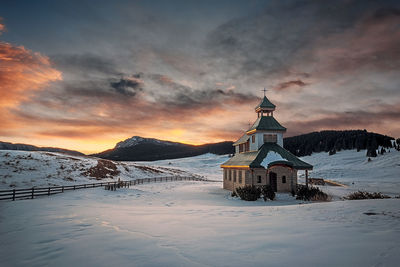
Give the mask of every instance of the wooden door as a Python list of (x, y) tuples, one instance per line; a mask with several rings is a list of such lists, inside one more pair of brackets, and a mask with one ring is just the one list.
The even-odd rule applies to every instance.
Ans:
[(277, 174), (273, 172), (270, 172), (269, 175), (269, 183), (274, 191), (275, 192), (277, 192)]

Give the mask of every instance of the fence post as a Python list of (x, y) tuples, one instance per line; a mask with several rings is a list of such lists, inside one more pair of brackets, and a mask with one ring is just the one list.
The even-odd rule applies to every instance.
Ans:
[(32, 187), (31, 198), (32, 200), (34, 197), (34, 187)]
[(50, 196), (50, 186), (48, 189), (48, 196)]
[(62, 186), (62, 194), (64, 191), (64, 186)]
[(75, 190), (75, 184), (73, 187), (73, 190)]
[(15, 201), (15, 189), (13, 189), (13, 201)]
[(86, 184), (84, 184), (84, 188), (86, 188)]

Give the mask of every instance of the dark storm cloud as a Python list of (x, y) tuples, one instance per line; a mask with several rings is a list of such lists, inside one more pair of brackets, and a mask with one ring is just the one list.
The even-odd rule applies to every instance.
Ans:
[(129, 78), (122, 78), (118, 80), (120, 81), (111, 81), (110, 83), (111, 87), (115, 89), (115, 91), (119, 93), (120, 94), (127, 96), (132, 97), (136, 96), (137, 94), (143, 91), (143, 81), (137, 78), (133, 77)]

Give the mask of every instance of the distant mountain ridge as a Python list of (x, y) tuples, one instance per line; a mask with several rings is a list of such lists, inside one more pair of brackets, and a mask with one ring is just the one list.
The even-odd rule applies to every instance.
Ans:
[[(92, 155), (101, 158), (120, 161), (149, 161), (197, 156), (206, 153), (211, 153), (221, 155), (234, 153), (233, 141), (229, 141), (199, 145), (198, 146), (137, 136), (134, 136), (123, 141), (117, 143), (114, 148)], [(343, 131), (326, 131), (314, 132), (297, 136), (284, 138), (284, 148), (297, 156), (307, 156), (313, 153), (335, 151), (354, 149), (360, 150), (365, 148), (369, 151), (376, 150), (379, 146), (388, 148), (392, 147), (393, 137), (370, 132), (363, 130), (345, 130)], [(0, 141), (0, 150), (14, 150), (37, 151), (59, 152), (74, 155), (86, 155), (80, 152), (72, 150), (50, 147), (39, 147), (27, 144), (16, 144)]]
[(25, 144), (14, 143), (4, 142), (0, 141), (0, 150), (13, 150), (34, 151), (40, 151), (55, 152), (59, 152), (71, 155), (81, 155), (79, 156), (86, 155), (78, 151), (65, 149), (52, 147), (38, 147), (33, 145)]
[(160, 140), (152, 138), (145, 138), (138, 136), (134, 136), (123, 141), (117, 143), (114, 148), (92, 155), (94, 156), (106, 159), (121, 161), (149, 161), (197, 156), (206, 153), (210, 153), (222, 155), (223, 154), (230, 154), (234, 153), (233, 142), (229, 141), (217, 143), (213, 143), (201, 145), (192, 145), (175, 142)]
[(122, 148), (131, 147), (144, 142), (148, 143), (161, 144), (166, 145), (170, 145), (179, 144), (175, 142), (161, 140), (152, 138), (145, 138), (138, 136), (134, 136), (132, 137), (127, 139), (116, 144), (115, 148)]

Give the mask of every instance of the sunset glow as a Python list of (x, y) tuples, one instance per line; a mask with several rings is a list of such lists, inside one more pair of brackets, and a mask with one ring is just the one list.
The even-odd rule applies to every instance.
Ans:
[(78, 14), (74, 13), (76, 2), (48, 3), (37, 9), (29, 2), (6, 6), (0, 12), (0, 141), (67, 148), (87, 153), (99, 152), (114, 147), (117, 142), (135, 135), (192, 144), (201, 144), (238, 139), (256, 118), (254, 108), (261, 99), (262, 89), (266, 86), (268, 98), (278, 107), (274, 115), (288, 130), (287, 136), (328, 129), (364, 129), (396, 137), (400, 137), (400, 81), (399, 77), (400, 63), (400, 20), (398, 4), (386, 5), (375, 2), (362, 6), (356, 0), (345, 3), (339, 0), (330, 6), (319, 3), (304, 2), (289, 8), (278, 1), (258, 2), (249, 5), (241, 1), (233, 1), (230, 5), (188, 2), (179, 4), (184, 13), (169, 9), (161, 2), (150, 3), (122, 1), (115, 5), (108, 2), (81, 6)]

